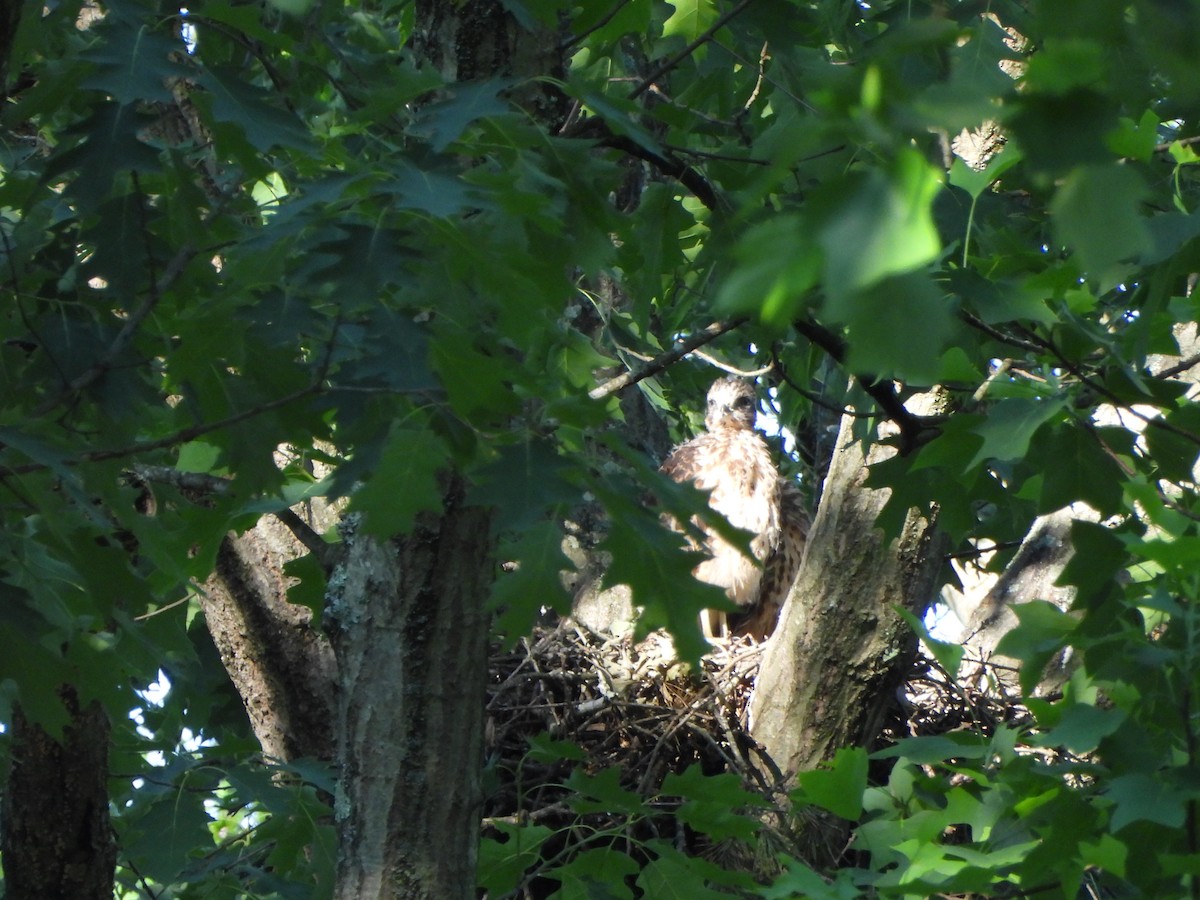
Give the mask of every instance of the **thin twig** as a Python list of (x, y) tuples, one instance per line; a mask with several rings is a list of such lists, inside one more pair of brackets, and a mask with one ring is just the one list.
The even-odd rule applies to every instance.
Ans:
[(793, 380), (782, 365), (777, 361), (776, 368), (785, 384), (792, 390), (804, 397), (814, 404), (828, 411), (841, 416), (848, 416), (852, 418), (867, 419), (875, 419), (880, 417), (876, 411), (863, 412), (828, 401), (818, 394), (801, 386)]
[(1014, 336), (1001, 331), (985, 323), (973, 314), (965, 312), (960, 312), (960, 317), (965, 323), (998, 341), (1028, 352), (1040, 353), (1044, 348), (1035, 343), (1022, 340)]
[(145, 621), (167, 612), (182, 605), (189, 603), (192, 598), (189, 596), (185, 596), (162, 607), (140, 615), (134, 616), (133, 620), (138, 622)]
[(644, 365), (625, 372), (603, 383), (589, 392), (589, 397), (594, 400), (603, 399), (663, 370), (699, 347), (710, 342), (745, 323), (746, 317), (740, 317), (726, 322), (716, 322), (682, 340), (674, 347), (656, 357)]
[(166, 267), (161, 278), (156, 282), (152, 282), (145, 298), (138, 308), (131, 313), (105, 353), (90, 367), (70, 382), (62, 392), (47, 399), (32, 411), (32, 416), (39, 418), (97, 381), (111, 369), (132, 340), (140, 326), (158, 305), (163, 295), (180, 276), (186, 266), (199, 250), (189, 242), (183, 245)]
[(560, 46), (560, 50), (567, 50), (583, 41), (592, 34), (607, 25), (625, 7), (633, 0), (619, 0), (608, 13), (603, 16), (589, 28), (565, 41)]
[[(333, 327), (322, 363), (309, 385), (284, 396), (231, 415), (218, 421), (193, 425), (156, 440), (135, 443), (124, 447), (85, 452), (73, 460), (63, 460), (61, 464), (70, 465), (119, 459), (179, 445), (206, 434), (223, 429), (328, 390), (324, 384), (331, 362), (341, 320), (340, 313)], [(46, 463), (37, 462), (0, 468), (0, 477), (43, 471), (50, 466)]]
[(653, 70), (629, 95), (629, 99), (635, 99), (653, 86), (654, 82), (668, 72), (693, 53), (701, 46), (711, 40), (716, 33), (733, 19), (749, 7), (754, 0), (744, 0), (714, 22), (711, 27), (680, 51), (669, 58)]
[(723, 362), (708, 354), (696, 348), (690, 355), (697, 357), (715, 368), (730, 374), (746, 378), (757, 378), (772, 371), (775, 367), (775, 362), (773, 361), (764, 366), (751, 370), (744, 370)]

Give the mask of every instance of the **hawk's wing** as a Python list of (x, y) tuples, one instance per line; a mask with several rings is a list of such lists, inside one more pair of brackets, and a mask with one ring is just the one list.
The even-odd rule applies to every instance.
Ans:
[(791, 479), (781, 478), (780, 540), (765, 562), (761, 583), (758, 603), (735, 628), (736, 633), (749, 634), (760, 640), (770, 635), (773, 631), (783, 604), (786, 600), (798, 573), (811, 524), (810, 516), (799, 488)]

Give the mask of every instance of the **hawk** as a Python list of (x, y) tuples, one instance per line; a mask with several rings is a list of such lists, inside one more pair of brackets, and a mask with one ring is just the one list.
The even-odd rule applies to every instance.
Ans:
[[(729, 599), (747, 611), (736, 630), (763, 638), (769, 634), (799, 566), (808, 529), (807, 514), (797, 486), (778, 472), (764, 437), (754, 429), (757, 403), (753, 387), (747, 380), (732, 376), (715, 380), (708, 393), (705, 420), (706, 432), (675, 448), (660, 469), (677, 482), (688, 482), (709, 494), (708, 505), (735, 527), (751, 532), (750, 556), (698, 522), (704, 534), (704, 550), (711, 556), (694, 569), (695, 578), (724, 589)], [(700, 619), (705, 634), (709, 639), (729, 633), (723, 612), (706, 609)]]

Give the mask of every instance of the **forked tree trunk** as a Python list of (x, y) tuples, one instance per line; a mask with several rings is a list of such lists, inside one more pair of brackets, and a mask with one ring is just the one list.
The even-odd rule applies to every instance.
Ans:
[(58, 740), (24, 716), (19, 707), (14, 709), (11, 739), (11, 766), (3, 800), (0, 852), (3, 856), (5, 897), (9, 900), (111, 900), (113, 895), (116, 846), (109, 820), (108, 779), (109, 722), (105, 711), (97, 701), (81, 708), (75, 689), (64, 686), (59, 690), (71, 719)]
[(887, 542), (875, 524), (889, 492), (865, 487), (866, 465), (894, 452), (876, 444), (867, 460), (852, 433), (853, 420), (844, 417), (817, 516), (809, 536), (803, 565), (764, 657), (750, 709), (752, 732), (787, 776), (813, 768), (843, 747), (869, 743), (876, 735), (915, 654), (917, 639), (894, 608), (901, 605), (919, 616), (933, 598), (946, 544), (935, 525), (911, 512), (899, 539)]
[(490, 549), (490, 515), (483, 509), (463, 506), (459, 484), (447, 490), (444, 514), (420, 517), (412, 533), (385, 545), (357, 532), (353, 517), (344, 524), (348, 555), (332, 579), (329, 611), (341, 677), (337, 721), (339, 778), (335, 809), (339, 841), (336, 897), (342, 900), (372, 900), (395, 897), (455, 900), (475, 897), (475, 870), (481, 802), (480, 784), (488, 625), (484, 602), (494, 571)]

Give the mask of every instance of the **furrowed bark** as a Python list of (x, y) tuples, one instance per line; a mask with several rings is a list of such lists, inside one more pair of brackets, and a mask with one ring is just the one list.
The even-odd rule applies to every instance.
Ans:
[(55, 897), (73, 900), (112, 900), (117, 849), (109, 820), (108, 757), (110, 727), (106, 712), (97, 701), (82, 707), (73, 688), (65, 685), (59, 690), (71, 720), (57, 740), (39, 725), (28, 720), (19, 707), (14, 708), (11, 739), (11, 767), (4, 792), (0, 852), (3, 857), (5, 897), (9, 900), (50, 900)]
[(310, 609), (287, 602), (288, 581), (281, 568), (287, 560), (303, 555), (305, 549), (272, 520), (263, 519), (252, 531), (227, 537), (219, 550), (216, 570), (199, 596), (206, 622), (225, 667), (243, 701), (253, 729), (266, 758), (283, 761), (301, 758), (332, 759), (333, 753), (334, 690), (336, 665), (328, 641), (312, 626)]
[(485, 510), (463, 506), (461, 486), (453, 482), (446, 493), (446, 508), (440, 516), (422, 515), (412, 533), (385, 544), (357, 532), (353, 517), (343, 525), (348, 554), (332, 579), (329, 610), (340, 675), (337, 721), (339, 778), (335, 809), (339, 841), (336, 897), (345, 900), (399, 897), (444, 900), (474, 897), (481, 792), (480, 781), (487, 660), (487, 616), (484, 603), (493, 574), (489, 515)]

